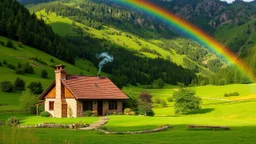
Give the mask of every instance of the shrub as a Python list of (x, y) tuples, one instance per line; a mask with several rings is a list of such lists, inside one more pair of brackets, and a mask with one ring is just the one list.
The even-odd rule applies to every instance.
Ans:
[(46, 70), (42, 70), (41, 73), (41, 77), (43, 78), (47, 78), (48, 76), (48, 72)]
[(92, 111), (90, 110), (88, 110), (84, 112), (84, 116), (89, 117), (92, 115)]
[(174, 101), (172, 96), (171, 96), (167, 98), (168, 103), (169, 102), (173, 102)]
[(0, 61), (0, 66), (1, 68), (2, 64)]
[(51, 57), (50, 62), (54, 63), (54, 58), (53, 60)]
[(3, 62), (4, 65), (7, 65), (7, 61), (5, 59)]
[(162, 107), (166, 107), (167, 105), (166, 101), (162, 99), (161, 98), (160, 103)]
[(146, 112), (146, 116), (154, 116), (155, 114), (153, 110), (151, 108), (151, 110)]
[(225, 93), (224, 96), (226, 97), (233, 96), (237, 96), (241, 95), (237, 92), (234, 92), (230, 93)]
[(23, 68), (25, 73), (30, 74), (34, 74), (34, 70), (32, 66), (28, 63), (27, 62), (24, 66), (24, 68)]
[(44, 111), (40, 113), (40, 116), (43, 117), (50, 117), (51, 115), (49, 112), (45, 111)]
[(21, 69), (22, 67), (21, 63), (19, 62), (17, 65), (17, 69)]
[(15, 66), (11, 64), (7, 64), (6, 66), (11, 69), (14, 70), (16, 70), (16, 67)]
[(15, 81), (14, 84), (14, 89), (17, 90), (24, 90), (25, 88), (25, 83), (23, 79), (22, 81), (22, 79), (18, 77)]
[(11, 117), (6, 120), (6, 125), (12, 126), (16, 126), (20, 123), (18, 118), (16, 117)]
[(6, 47), (13, 48), (14, 48), (13, 42), (10, 40), (8, 40), (6, 46)]
[(2, 41), (0, 41), (0, 45), (4, 45), (3, 46), (6, 44)]
[(4, 92), (13, 92), (13, 84), (9, 81), (4, 81), (2, 82), (1, 83), (1, 90)]
[(31, 91), (33, 94), (40, 94), (44, 91), (43, 90), (42, 86), (40, 82), (31, 82), (28, 87)]
[(24, 75), (25, 73), (23, 69), (16, 69), (15, 73), (20, 75)]
[(18, 44), (18, 47), (23, 48), (23, 45), (20, 41)]
[(161, 100), (160, 98), (156, 98), (154, 101), (154, 103), (159, 104), (160, 104)]
[(125, 116), (126, 115), (131, 115), (129, 114), (133, 111), (129, 108), (125, 108), (124, 111)]

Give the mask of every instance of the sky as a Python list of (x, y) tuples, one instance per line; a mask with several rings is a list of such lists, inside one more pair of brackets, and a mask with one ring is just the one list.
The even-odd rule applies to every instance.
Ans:
[[(229, 3), (231, 3), (235, 1), (236, 0), (222, 0), (220, 1), (225, 1)], [(244, 0), (242, 1), (248, 2), (255, 1), (253, 0)]]

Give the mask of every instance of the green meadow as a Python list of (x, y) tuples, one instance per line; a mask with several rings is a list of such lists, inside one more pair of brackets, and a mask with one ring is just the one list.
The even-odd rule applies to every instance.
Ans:
[[(172, 128), (162, 132), (147, 134), (137, 134), (131, 135), (121, 134), (103, 134), (92, 130), (88, 131), (68, 129), (23, 129), (0, 126), (0, 143), (10, 142), (11, 143), (32, 143), (67, 143), (71, 144), (76, 143), (80, 144), (87, 143), (132, 143), (136, 144), (147, 143), (186, 143), (190, 144), (197, 143), (202, 144), (209, 143), (216, 144), (214, 143), (224, 144), (229, 143), (233, 144), (238, 143), (254, 143), (256, 139), (254, 135), (256, 131), (256, 116), (255, 112), (256, 106), (256, 101), (253, 99), (255, 95), (255, 84), (246, 85), (240, 84), (234, 84), (236, 85), (218, 86), (209, 86), (195, 87), (198, 96), (202, 97), (202, 109), (192, 114), (186, 115), (176, 115), (172, 106), (172, 103), (168, 103), (168, 107), (154, 107), (153, 109), (156, 114), (154, 117), (137, 116), (115, 115), (106, 116), (111, 120), (103, 127), (109, 131), (114, 131), (119, 132), (145, 130), (161, 127), (167, 124), (173, 127)], [(13, 116), (19, 117), (21, 121), (21, 125), (33, 125), (48, 122), (64, 124), (80, 122), (89, 123), (93, 123), (99, 119), (95, 117), (69, 118), (60, 119), (56, 118), (43, 118), (29, 114), (2, 113), (0, 116), (0, 121), (5, 121), (8, 117)], [(137, 87), (126, 87), (122, 90), (131, 94), (136, 95), (143, 91), (147, 91), (151, 93), (154, 99), (159, 98), (165, 99), (173, 93), (179, 87), (168, 85), (163, 89), (145, 89)], [(227, 131), (225, 130), (220, 130), (212, 131), (212, 129), (190, 129), (187, 127), (191, 124), (199, 125), (228, 126), (232, 129)], [(235, 92), (239, 92), (240, 96), (232, 97), (224, 97), (224, 93)], [(0, 101), (1, 101), (7, 98), (1, 97)], [(18, 101), (9, 101), (14, 104)], [(13, 139), (20, 139), (14, 142)], [(28, 136), (33, 138), (28, 139)]]

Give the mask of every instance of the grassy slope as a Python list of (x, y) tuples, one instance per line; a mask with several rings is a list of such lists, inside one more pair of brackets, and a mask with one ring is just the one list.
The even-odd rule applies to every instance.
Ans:
[[(228, 24), (217, 28), (214, 34), (214, 37), (219, 41), (227, 45), (233, 42), (244, 40), (245, 42), (245, 44), (240, 47), (244, 47), (244, 49), (253, 47), (255, 44), (255, 43), (254, 39), (256, 38), (255, 27), (255, 19), (251, 20), (244, 24), (239, 26), (232, 24)], [(251, 33), (247, 33), (247, 30), (250, 29)], [(251, 44), (247, 43), (250, 42), (251, 42)]]
[[(40, 81), (42, 84), (44, 89), (51, 83), (54, 78), (54, 69), (50, 66), (53, 66), (59, 64), (64, 64), (66, 67), (67, 73), (72, 74), (78, 74), (82, 73), (86, 75), (94, 75), (97, 73), (97, 69), (93, 66), (93, 64), (88, 61), (82, 60), (77, 60), (76, 64), (77, 66), (72, 65), (62, 61), (52, 56), (33, 48), (26, 46), (22, 47), (24, 48), (19, 48), (17, 42), (13, 41), (15, 46), (18, 50), (11, 49), (4, 46), (0, 45), (0, 61), (2, 64), (5, 59), (7, 63), (12, 64), (16, 67), (19, 62), (24, 65), (27, 61), (28, 62), (33, 66), (35, 73), (36, 74), (22, 75), (17, 75), (14, 70), (12, 70), (3, 65), (0, 69), (0, 82), (7, 80), (13, 82), (14, 82), (17, 77), (21, 78), (25, 81), (27, 86), (30, 82), (36, 81), (36, 82)], [(8, 93), (0, 92), (0, 104), (8, 104), (8, 106), (0, 106), (0, 110), (7, 109), (17, 109), (20, 107), (18, 106), (20, 93)], [(43, 69), (47, 70), (49, 79), (45, 79), (41, 78), (41, 70)], [(47, 65), (44, 65), (29, 59), (33, 57), (35, 57), (47, 63)], [(6, 42), (8, 40), (5, 38), (0, 36), (0, 41), (2, 41)], [(54, 60), (54, 62), (50, 62), (50, 58)], [(86, 70), (90, 70), (89, 72)]]
[[(154, 40), (147, 41), (129, 33), (117, 30), (113, 28), (105, 26), (104, 29), (100, 30), (95, 29), (84, 25), (80, 23), (76, 22), (75, 25), (81, 28), (87, 33), (95, 37), (100, 38), (104, 38), (127, 48), (128, 49), (140, 50), (142, 47), (146, 47), (156, 51), (160, 53), (163, 58), (170, 56), (173, 62), (177, 63), (179, 65), (183, 65), (183, 61), (184, 55), (180, 55), (175, 53), (177, 52), (173, 50), (169, 51), (164, 50), (158, 46), (154, 44)], [(72, 26), (73, 21), (70, 19), (64, 17), (58, 16), (56, 16), (56, 13), (46, 13), (43, 9), (42, 11), (36, 12), (36, 14), (39, 18), (43, 18), (46, 22), (47, 23), (51, 25), (55, 33), (57, 33), (63, 36), (66, 35), (77, 35), (77, 33), (73, 31)], [(157, 56), (158, 55), (147, 53), (142, 53), (148, 57), (152, 58), (156, 58)]]

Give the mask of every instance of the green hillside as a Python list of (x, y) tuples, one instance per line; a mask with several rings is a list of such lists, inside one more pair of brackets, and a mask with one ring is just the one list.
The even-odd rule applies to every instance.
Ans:
[[(127, 10), (109, 6), (103, 4), (99, 4), (89, 1), (84, 2), (82, 1), (70, 2), (72, 1), (60, 1), (43, 4), (39, 4), (34, 6), (29, 6), (30, 11), (35, 12), (39, 19), (43, 18), (45, 22), (51, 25), (55, 33), (57, 33), (63, 36), (90, 36), (96, 38), (104, 39), (108, 40), (125, 48), (137, 51), (149, 58), (154, 58), (161, 57), (165, 59), (169, 59), (173, 62), (186, 68), (188, 64), (184, 64), (184, 58), (185, 58), (192, 62), (190, 63), (199, 69), (204, 71), (208, 71), (208, 67), (206, 65), (203, 61), (208, 61), (209, 57), (213, 54), (197, 45), (192, 42), (185, 39), (176, 38), (170, 31), (166, 29), (164, 30), (169, 32), (169, 37), (171, 38), (166, 38), (166, 33), (160, 31), (156, 28), (150, 29), (148, 25), (153, 25), (156, 27), (154, 22), (151, 20), (145, 24), (134, 24), (134, 22), (130, 20), (126, 20), (126, 15), (123, 21), (123, 18), (117, 14), (119, 12), (123, 14), (121, 15), (130, 14), (135, 17), (136, 20), (142, 19), (142, 17), (139, 13), (131, 12)], [(198, 56), (197, 53), (193, 54), (193, 50), (183, 49), (183, 47), (191, 47), (191, 49), (201, 50), (204, 49), (208, 55), (201, 56), (203, 55)], [(105, 12), (101, 12), (100, 9), (104, 9), (105, 11), (108, 9), (113, 9), (112, 16), (107, 13)], [(195, 60), (194, 57), (200, 57), (202, 60)], [(133, 32), (135, 31), (141, 32), (143, 35)], [(177, 51), (177, 47), (181, 47), (178, 53)], [(177, 43), (176, 45), (172, 45), (169, 43)], [(91, 7), (89, 10), (84, 7)], [(93, 13), (89, 13), (92, 8)], [(61, 11), (61, 9), (66, 9), (65, 11)], [(112, 18), (113, 22), (108, 20)], [(188, 56), (196, 55), (193, 57), (188, 57)], [(188, 43), (192, 43), (192, 44), (187, 46)], [(74, 14), (74, 17), (69, 13)], [(79, 16), (83, 14), (83, 17)], [(121, 22), (123, 24), (117, 24)]]
[[(22, 78), (25, 82), (26, 86), (33, 82), (41, 82), (44, 90), (51, 82), (54, 78), (54, 66), (60, 64), (66, 65), (67, 74), (74, 74), (95, 75), (97, 74), (97, 70), (91, 62), (85, 60), (79, 59), (76, 62), (75, 66), (58, 59), (50, 55), (36, 49), (28, 46), (22, 45), (18, 42), (12, 41), (16, 49), (10, 48), (0, 44), (0, 61), (2, 65), (0, 68), (0, 82), (5, 81), (9, 81), (14, 82), (18, 77)], [(0, 108), (1, 110), (6, 109), (15, 109), (19, 107), (19, 95), (22, 93), (18, 92), (10, 93), (0, 92), (0, 98), (1, 96), (0, 104), (9, 104), (6, 106), (1, 106)], [(22, 75), (16, 74), (15, 70), (11, 69), (3, 64), (4, 60), (9, 64), (13, 65), (17, 68), (18, 63), (24, 64), (28, 63), (32, 66), (34, 70), (34, 74), (26, 74)], [(45, 69), (48, 73), (48, 79), (41, 78), (41, 71)], [(0, 36), (0, 41), (6, 43), (10, 39)]]

